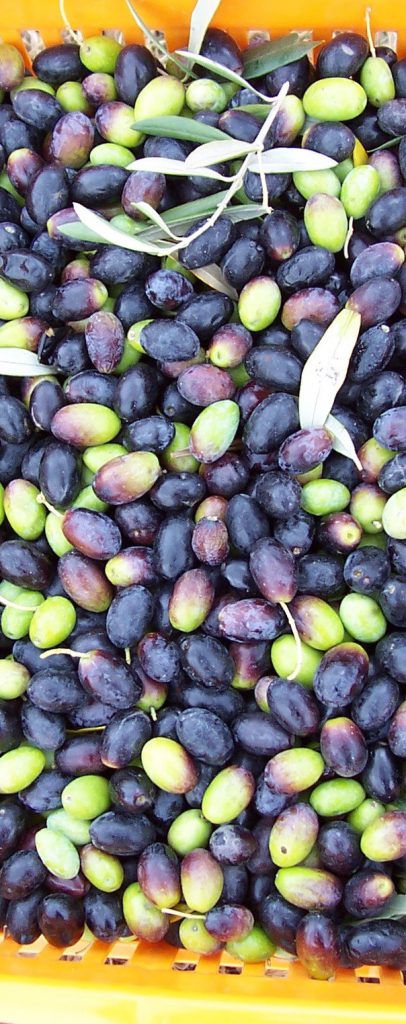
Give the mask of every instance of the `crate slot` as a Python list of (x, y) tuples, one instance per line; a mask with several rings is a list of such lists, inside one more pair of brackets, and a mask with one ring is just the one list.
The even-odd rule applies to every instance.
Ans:
[(175, 960), (173, 964), (171, 969), (174, 971), (183, 971), (192, 972), (196, 970), (198, 962), (188, 961), (183, 961)]
[(270, 978), (281, 978), (285, 979), (289, 977), (289, 968), (275, 967), (271, 965), (265, 964), (264, 976)]
[(218, 969), (218, 974), (229, 974), (238, 975), (242, 974), (243, 969), (243, 965), (237, 965), (221, 964)]

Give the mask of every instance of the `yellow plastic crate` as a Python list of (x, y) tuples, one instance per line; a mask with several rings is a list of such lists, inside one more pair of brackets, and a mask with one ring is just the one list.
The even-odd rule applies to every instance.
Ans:
[[(65, 951), (49, 946), (43, 938), (24, 948), (0, 935), (0, 1024), (209, 1024), (385, 1024), (405, 1024), (405, 984), (401, 971), (369, 966), (352, 971), (340, 970), (332, 983), (310, 980), (301, 964), (272, 957), (266, 964), (245, 965), (225, 952), (206, 958), (166, 945), (152, 946), (145, 942), (115, 943), (110, 946), (97, 941), (87, 946), (83, 940)], [(223, 0), (213, 24), (229, 31), (241, 43), (246, 44), (248, 31), (268, 31), (275, 37), (291, 30), (312, 29), (316, 40), (326, 40), (337, 30), (364, 30), (364, 3), (347, 0), (330, 0), (326, 9), (316, 0), (290, 0), (274, 5), (258, 0), (251, 7), (240, 0)], [(62, 41), (64, 28), (59, 15), (57, 0), (48, 0), (41, 6), (34, 0), (4, 0), (0, 8), (0, 32), (3, 39), (24, 49), (22, 41), (30, 30), (36, 30), (47, 45)], [(126, 41), (141, 41), (141, 37), (123, 0), (104, 4), (96, 0), (64, 0), (71, 27), (87, 35), (110, 29), (121, 30)], [(164, 0), (136, 1), (137, 9), (151, 28), (163, 31), (170, 47), (185, 43), (194, 0), (179, 0), (173, 5)], [(406, 53), (406, 8), (396, 0), (373, 0), (373, 30), (397, 35), (398, 52)]]

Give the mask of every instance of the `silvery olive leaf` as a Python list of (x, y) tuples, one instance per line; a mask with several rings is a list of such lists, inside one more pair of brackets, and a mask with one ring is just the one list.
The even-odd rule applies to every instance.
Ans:
[(262, 204), (248, 203), (237, 206), (229, 206), (224, 213), (233, 223), (237, 223), (257, 218), (263, 216), (269, 212), (268, 208), (265, 208)]
[(141, 201), (133, 204), (134, 208), (136, 209), (157, 226), (160, 230), (162, 232), (175, 241), (179, 241), (179, 237), (173, 233), (168, 225), (157, 211), (147, 202)]
[[(127, 170), (140, 171), (190, 177), (191, 169), (186, 162), (158, 157), (146, 157), (135, 161), (127, 166)], [(232, 177), (228, 177), (208, 167), (198, 165), (193, 171), (194, 174), (214, 180), (223, 181), (233, 181)]]
[(187, 50), (179, 49), (176, 52), (178, 56), (188, 59), (188, 61), (198, 65), (207, 70), (212, 72), (228, 81), (232, 82), (239, 87), (248, 88), (258, 96), (263, 102), (270, 102), (270, 98), (256, 89), (253, 85), (248, 83), (247, 80), (237, 73), (219, 63), (201, 55), (195, 55)]
[(238, 301), (238, 294), (234, 288), (229, 284), (221, 270), (216, 264), (211, 264), (198, 269), (193, 270), (193, 275), (209, 287), (221, 293), (225, 294), (234, 301)]
[(306, 362), (302, 372), (299, 396), (299, 415), (301, 428), (323, 427), (331, 410), (336, 396), (345, 380), (350, 359), (358, 337), (361, 323), (360, 314), (344, 308), (337, 315), (327, 329)]
[(192, 12), (190, 20), (190, 27), (188, 45), (188, 50), (194, 53), (199, 54), (203, 40), (207, 30), (216, 12), (220, 5), (221, 0), (198, 0)]
[[(8, 376), (28, 377), (49, 375), (51, 367), (40, 364), (37, 354), (26, 350), (15, 348), (2, 348), (0, 351), (0, 374)], [(52, 373), (59, 372), (52, 366)]]
[(112, 225), (97, 214), (78, 203), (74, 203), (74, 209), (80, 221), (98, 235), (101, 240), (113, 245), (117, 245), (138, 252), (143, 252), (153, 255), (163, 256), (172, 254), (170, 253), (176, 249), (176, 243), (168, 245), (164, 242), (156, 243), (144, 241), (138, 236), (130, 236)]
[[(337, 166), (337, 162), (331, 158), (320, 153), (310, 150), (298, 148), (285, 148), (281, 147), (265, 151), (261, 156), (261, 160), (265, 173), (293, 173), (299, 171), (315, 171), (333, 168)], [(258, 157), (253, 157), (250, 166), (250, 171), (256, 173), (260, 173), (260, 168)]]
[(235, 139), (231, 139), (227, 142), (211, 142), (201, 145), (194, 150), (186, 157), (185, 166), (193, 169), (194, 174), (196, 166), (200, 168), (213, 165), (225, 161), (234, 160), (245, 156), (249, 153), (256, 153), (256, 148), (255, 143), (246, 143)]
[(362, 465), (356, 452), (354, 444), (348, 431), (336, 417), (330, 414), (327, 418), (325, 425), (326, 429), (332, 434), (334, 439), (333, 444), (333, 450), (353, 461), (358, 470), (362, 471)]

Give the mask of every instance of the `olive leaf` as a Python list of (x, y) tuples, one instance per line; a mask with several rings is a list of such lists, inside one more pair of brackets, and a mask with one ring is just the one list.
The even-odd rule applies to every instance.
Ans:
[(238, 140), (230, 138), (228, 142), (213, 141), (199, 146), (188, 155), (185, 161), (185, 167), (189, 168), (193, 168), (193, 173), (201, 173), (194, 168), (200, 168), (210, 166), (217, 163), (237, 159), (245, 156), (249, 153), (256, 153), (256, 147), (255, 143), (248, 143)]
[(238, 294), (234, 288), (229, 284), (221, 270), (216, 264), (210, 264), (192, 271), (194, 276), (212, 289), (226, 295), (234, 301), (238, 301)]
[[(376, 916), (368, 916), (368, 921), (393, 919), (406, 917), (406, 895), (396, 894), (391, 899), (387, 906), (380, 910)], [(359, 918), (349, 918), (345, 923), (357, 925), (361, 923)]]
[(368, 151), (368, 153), (373, 153), (388, 149), (393, 147), (399, 145), (402, 140), (403, 136), (399, 136), (388, 140), (388, 141)]
[(350, 359), (357, 340), (361, 324), (360, 314), (344, 308), (337, 315), (327, 329), (306, 362), (302, 371), (299, 395), (299, 415), (301, 428), (323, 427), (332, 408), (337, 393), (345, 380)]
[(58, 235), (60, 234), (78, 241), (89, 242), (94, 242), (95, 247), (99, 245), (101, 240), (97, 233), (87, 228), (78, 220), (77, 222), (71, 221), (67, 221), (66, 224), (58, 225)]
[(224, 79), (233, 83), (240, 88), (248, 88), (264, 101), (269, 103), (270, 97), (262, 93), (249, 83), (240, 75), (227, 67), (200, 54), (196, 55), (192, 54), (187, 50), (180, 49), (175, 52), (180, 56), (186, 58), (196, 64)]
[(239, 206), (230, 207), (224, 211), (224, 215), (228, 217), (233, 223), (237, 223), (257, 218), (263, 216), (268, 213), (268, 209), (261, 204), (251, 203), (246, 203)]
[(188, 50), (197, 54), (199, 53), (207, 30), (222, 0), (198, 0), (191, 14), (189, 35), (188, 46)]
[(172, 116), (166, 115), (152, 118), (143, 119), (136, 122), (133, 127), (137, 130), (145, 134), (162, 137), (174, 138), (187, 141), (202, 143), (218, 140), (229, 140), (230, 136), (218, 129), (209, 125), (196, 121), (191, 118), (180, 116)]
[(315, 171), (329, 169), (337, 166), (337, 162), (331, 158), (320, 153), (307, 149), (278, 147), (278, 148), (267, 150), (261, 155), (261, 161), (255, 156), (251, 162), (249, 170), (255, 173), (260, 173), (260, 162), (265, 173), (293, 173), (299, 171)]
[[(0, 374), (8, 376), (28, 377), (49, 375), (51, 367), (40, 364), (37, 354), (26, 350), (11, 347), (0, 349)], [(59, 372), (52, 366), (52, 373)]]
[(129, 235), (112, 225), (97, 214), (78, 203), (74, 203), (74, 209), (80, 221), (98, 235), (100, 241), (104, 241), (109, 244), (116, 245), (135, 251), (161, 256), (170, 255), (176, 248), (176, 244), (168, 244), (163, 241), (154, 244), (152, 241), (144, 241), (139, 235), (135, 236)]
[(136, 209), (154, 223), (159, 228), (161, 233), (163, 233), (175, 241), (180, 241), (179, 237), (173, 233), (160, 214), (148, 203), (143, 201), (138, 202), (133, 204), (135, 209)]
[(249, 80), (260, 77), (286, 64), (296, 61), (312, 51), (320, 42), (312, 40), (310, 32), (299, 33), (292, 32), (275, 40), (267, 41), (246, 51), (244, 65), (244, 75)]
[(240, 106), (233, 108), (234, 109), (252, 114), (257, 120), (264, 120), (272, 108), (271, 102), (267, 103), (249, 104), (244, 104)]
[(333, 450), (353, 461), (359, 471), (363, 469), (362, 464), (359, 459), (351, 437), (348, 431), (340, 421), (331, 414), (327, 417), (325, 424), (326, 429), (333, 435)]
[[(127, 166), (126, 170), (132, 170), (181, 176), (190, 177), (191, 170), (185, 161), (156, 157), (146, 157), (135, 161)], [(211, 168), (198, 165), (193, 171), (194, 174), (207, 178), (220, 181), (232, 181), (233, 178), (225, 176)]]
[[(152, 31), (142, 18), (130, 0), (125, 0), (126, 4), (132, 15), (136, 23), (150, 44), (151, 52), (159, 52), (161, 63), (165, 66), (168, 62), (172, 62), (181, 71), (184, 77), (185, 69), (181, 62), (177, 60), (176, 56), (169, 52), (165, 44), (156, 32)], [(190, 72), (191, 77), (195, 77), (192, 72)]]

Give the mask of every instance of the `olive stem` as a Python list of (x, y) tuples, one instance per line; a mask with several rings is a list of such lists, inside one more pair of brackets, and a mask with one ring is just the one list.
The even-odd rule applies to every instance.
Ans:
[(266, 175), (264, 169), (262, 157), (262, 151), (257, 154), (259, 171), (259, 175), (261, 183), (262, 189), (262, 201), (264, 206), (268, 212), (271, 212), (271, 208), (269, 206), (269, 196), (266, 179)]
[(295, 640), (297, 657), (296, 665), (292, 673), (287, 676), (287, 680), (294, 680), (302, 667), (303, 653), (302, 645), (295, 621), (289, 609), (288, 605), (285, 602), (281, 601), (279, 603), (285, 614), (288, 621)]
[(71, 26), (65, 11), (65, 4), (64, 0), (59, 0), (59, 9), (61, 18), (71, 35), (74, 42), (78, 45), (81, 45), (82, 39), (78, 33)]
[(354, 221), (353, 217), (349, 218), (348, 228), (343, 249), (344, 258), (349, 259), (349, 243), (353, 234), (354, 230)]
[(125, 650), (125, 661), (127, 665), (131, 665), (131, 651), (129, 647), (126, 647)]
[(72, 658), (85, 659), (89, 658), (91, 656), (91, 652), (77, 652), (70, 649), (64, 648), (58, 648), (54, 649), (45, 651), (40, 655), (40, 659), (46, 659), (52, 656), (61, 654), (65, 654), (71, 656)]
[(372, 8), (368, 7), (365, 11), (366, 32), (372, 58), (376, 58), (376, 52), (372, 36), (371, 27), (371, 18)]
[(62, 519), (64, 518), (64, 513), (59, 512), (54, 506), (50, 504), (40, 491), (36, 499), (37, 503), (43, 505), (47, 508), (49, 512)]
[(10, 607), (19, 611), (31, 612), (33, 615), (36, 609), (36, 606), (28, 606), (20, 605), (17, 603), (9, 600), (2, 596), (0, 596), (0, 604), (1, 604), (7, 607)]
[(156, 722), (157, 720), (157, 716), (155, 708), (152, 705), (150, 708), (150, 715), (153, 722)]
[(172, 908), (160, 908), (162, 913), (170, 916), (179, 917), (177, 918), (196, 920), (196, 919), (205, 920), (205, 915), (185, 912), (176, 910)]

